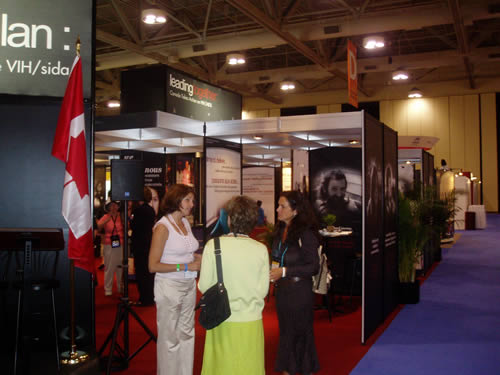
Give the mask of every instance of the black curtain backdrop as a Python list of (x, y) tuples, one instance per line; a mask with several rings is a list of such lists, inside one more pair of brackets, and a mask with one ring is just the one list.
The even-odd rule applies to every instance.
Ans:
[[(66, 246), (68, 237), (68, 228), (61, 213), (61, 208), (65, 166), (61, 161), (51, 156), (51, 150), (61, 103), (61, 99), (0, 95), (0, 112), (2, 116), (2, 125), (0, 129), (0, 147), (2, 154), (0, 161), (3, 182), (0, 186), (0, 211), (2, 215), (0, 219), (0, 227), (63, 228)], [(92, 325), (93, 307), (91, 274), (76, 268), (75, 290), (78, 303), (76, 314), (78, 336), (77, 345), (80, 348), (93, 344), (94, 332)], [(68, 333), (70, 315), (69, 263), (66, 249), (60, 253), (57, 271), (57, 277), (62, 285), (56, 289), (56, 305), (58, 330), (63, 339), (60, 343), (60, 349), (64, 351), (69, 350)], [(2, 331), (2, 341), (7, 342), (7, 351), (0, 352), (0, 361), (10, 367), (13, 357), (10, 352), (14, 349), (16, 302), (17, 293), (12, 288), (7, 291), (7, 315), (5, 324), (6, 332)], [(31, 305), (50, 312), (50, 296), (47, 292), (34, 297)], [(85, 109), (87, 144), (87, 152), (90, 156), (91, 132), (91, 106), (86, 102)], [(53, 337), (40, 335), (41, 345), (33, 350), (53, 350)], [(51, 321), (37, 323), (48, 333)], [(47, 355), (50, 360), (55, 356), (55, 352)], [(9, 275), (15, 274), (15, 270), (11, 269)]]
[(380, 220), (384, 216), (383, 197), (383, 125), (366, 114), (365, 119), (364, 138), (363, 142), (365, 153), (364, 157), (365, 169), (364, 176), (365, 186), (364, 190), (365, 198), (365, 217), (364, 226), (365, 230), (364, 247), (364, 301), (364, 318), (363, 343), (383, 321), (384, 315), (383, 302), (384, 280), (384, 271), (383, 267), (384, 257), (383, 253), (384, 227), (384, 220)]

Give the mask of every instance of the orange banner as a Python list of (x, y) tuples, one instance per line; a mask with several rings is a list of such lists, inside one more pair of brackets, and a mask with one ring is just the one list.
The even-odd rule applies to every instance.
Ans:
[(348, 39), (347, 53), (348, 75), (348, 102), (355, 107), (358, 108), (358, 99), (357, 76), (357, 50), (355, 45)]

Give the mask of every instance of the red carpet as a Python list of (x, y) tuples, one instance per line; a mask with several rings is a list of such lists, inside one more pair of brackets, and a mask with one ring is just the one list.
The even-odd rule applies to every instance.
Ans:
[[(353, 301), (352, 309), (346, 302), (347, 313), (342, 314), (336, 313), (330, 323), (328, 319), (328, 314), (326, 310), (315, 311), (315, 330), (316, 340), (321, 367), (319, 374), (340, 375), (348, 374), (368, 350), (370, 346), (399, 311), (399, 308), (393, 313), (384, 326), (379, 328), (366, 345), (360, 345), (361, 329), (361, 310), (358, 298)], [(107, 336), (112, 330), (118, 302), (118, 295), (114, 293), (113, 297), (105, 297), (103, 289), (103, 271), (98, 271), (99, 285), (96, 289), (96, 331), (97, 349), (99, 350)], [(276, 374), (273, 369), (279, 334), (273, 296), (266, 304), (263, 316), (266, 341), (265, 346), (266, 374)], [(130, 361), (129, 368), (121, 373), (129, 375), (156, 375), (156, 344), (152, 341)], [(147, 339), (147, 335), (137, 323), (134, 318), (130, 317), (129, 339), (130, 345), (130, 353), (134, 353)], [(200, 374), (202, 361), (205, 332), (200, 325), (196, 323), (196, 333), (194, 375)], [(149, 328), (156, 334), (156, 307), (134, 308)], [(138, 295), (136, 286), (133, 282), (129, 284), (131, 300), (137, 300)], [(123, 330), (120, 330), (119, 343), (123, 344)], [(104, 354), (105, 356), (109, 351), (109, 343)]]

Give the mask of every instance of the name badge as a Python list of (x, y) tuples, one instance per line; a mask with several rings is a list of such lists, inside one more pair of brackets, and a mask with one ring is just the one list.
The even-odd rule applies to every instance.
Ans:
[(279, 262), (276, 261), (272, 261), (271, 268), (272, 269), (280, 268), (279, 267)]

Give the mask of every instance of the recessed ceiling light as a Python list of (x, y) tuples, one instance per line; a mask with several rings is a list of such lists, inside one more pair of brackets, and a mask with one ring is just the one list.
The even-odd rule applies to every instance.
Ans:
[(142, 16), (142, 21), (147, 24), (155, 25), (156, 24), (162, 24), (166, 23), (167, 19), (167, 15), (165, 11), (161, 9), (157, 8), (150, 8), (148, 9), (144, 9), (141, 14)]
[(364, 48), (369, 49), (376, 49), (381, 48), (385, 46), (384, 38), (380, 36), (371, 36), (369, 37), (365, 37), (363, 40), (363, 44)]
[(239, 53), (231, 53), (233, 54), (229, 54), (226, 56), (226, 60), (229, 65), (238, 65), (245, 64), (246, 60), (244, 55)]
[(110, 108), (119, 108), (120, 106), (121, 105), (119, 100), (114, 99), (107, 101), (107, 107)]
[(408, 160), (407, 159), (406, 164), (410, 165), (408, 164), (411, 164), (411, 162), (412, 161)]
[(349, 144), (353, 144), (352, 145), (360, 143), (359, 142), (359, 141), (355, 139), (351, 139), (350, 141), (349, 139)]
[(392, 79), (395, 80), (406, 80), (410, 77), (409, 76), (408, 72), (401, 70), (400, 70), (392, 73)]
[(288, 91), (293, 90), (295, 89), (295, 85), (294, 82), (290, 81), (282, 81), (280, 85), (280, 89), (283, 91)]
[(261, 135), (255, 135), (254, 134), (253, 139), (258, 140), (262, 140), (263, 138), (263, 136)]
[(423, 92), (417, 88), (413, 88), (409, 91), (408, 96), (410, 98), (421, 98), (423, 96)]

